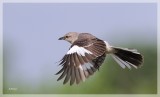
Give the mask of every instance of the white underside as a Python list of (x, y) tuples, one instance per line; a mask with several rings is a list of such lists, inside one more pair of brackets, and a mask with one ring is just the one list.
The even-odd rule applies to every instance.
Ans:
[(107, 54), (108, 53), (113, 53), (115, 51), (112, 49), (112, 45), (111, 47), (108, 42), (104, 41), (106, 45)]

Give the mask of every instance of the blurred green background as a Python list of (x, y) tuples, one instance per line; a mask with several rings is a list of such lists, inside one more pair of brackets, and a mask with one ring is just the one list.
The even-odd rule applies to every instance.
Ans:
[(101, 67), (99, 72), (95, 73), (96, 74), (88, 79), (85, 83), (81, 83), (81, 85), (69, 86), (70, 85), (66, 86), (59, 87), (57, 88), (57, 92), (61, 93), (62, 90), (65, 93), (80, 93), (99, 94), (135, 94), (152, 94), (157, 93), (157, 51), (156, 46), (142, 46), (136, 47), (132, 45), (129, 46), (125, 46), (128, 47), (133, 47), (138, 48), (140, 52), (144, 55), (144, 63), (142, 67), (138, 69), (131, 68), (133, 69), (131, 70), (127, 69), (123, 69), (115, 62), (109, 56), (107, 57), (105, 62)]
[[(104, 64), (101, 67), (99, 71), (95, 73), (95, 75), (90, 77), (86, 82), (82, 83), (79, 85), (69, 86), (69, 85), (57, 87), (50, 90), (56, 90), (58, 94), (59, 93), (63, 93), (62, 92), (67, 94), (70, 93), (75, 93), (79, 94), (83, 93), (90, 94), (153, 94), (157, 93), (157, 51), (156, 46), (143, 46), (136, 47), (133, 45), (126, 45), (126, 47), (134, 47), (138, 49), (144, 56), (144, 63), (142, 67), (138, 69), (134, 69), (133, 67), (130, 71), (128, 68), (124, 69), (123, 69), (109, 56), (107, 56), (107, 57)], [(46, 90), (41, 90), (44, 91)]]
[[(18, 83), (14, 85), (19, 87), (19, 89), (15, 91), (13, 90), (9, 91), (7, 90), (9, 89), (4, 87), (4, 93), (6, 94), (19, 93), (21, 94), (26, 93), (26, 89), (29, 93), (52, 94), (78, 94), (156, 94), (157, 92), (157, 46), (155, 45), (144, 45), (138, 46), (131, 44), (133, 45), (122, 45), (125, 47), (133, 47), (138, 49), (144, 56), (144, 62), (142, 67), (138, 69), (136, 69), (132, 68), (131, 70), (127, 69), (129, 68), (123, 69), (109, 56), (108, 55), (104, 63), (101, 67), (99, 71), (98, 71), (92, 76), (84, 82), (82, 82), (78, 85), (74, 84), (73, 86), (68, 85), (70, 84), (64, 85), (63, 86), (62, 81), (55, 83), (50, 82), (49, 80), (45, 82), (43, 82), (36, 88), (39, 88), (33, 91), (27, 90), (28, 86), (20, 83), (19, 81)], [(6, 85), (5, 85), (5, 81), (3, 86), (8, 86)]]

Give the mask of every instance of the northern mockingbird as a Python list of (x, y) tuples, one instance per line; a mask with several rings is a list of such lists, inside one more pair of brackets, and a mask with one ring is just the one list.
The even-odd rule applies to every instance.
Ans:
[(85, 79), (94, 74), (100, 67), (104, 61), (107, 54), (110, 54), (115, 60), (122, 68), (129, 67), (127, 68), (131, 69), (131, 67), (138, 68), (143, 62), (143, 58), (141, 54), (135, 49), (122, 48), (118, 47), (110, 46), (107, 42), (100, 39), (88, 33), (69, 32), (62, 37), (58, 39), (61, 40), (65, 40), (72, 44), (69, 50), (61, 60), (60, 65), (62, 65), (63, 66), (61, 70), (55, 74), (61, 74), (61, 76), (56, 80), (58, 81), (62, 79), (63, 78), (65, 78), (63, 84), (66, 84), (70, 79), (70, 85), (72, 85), (76, 80), (76, 84), (78, 84), (82, 81), (85, 81)]

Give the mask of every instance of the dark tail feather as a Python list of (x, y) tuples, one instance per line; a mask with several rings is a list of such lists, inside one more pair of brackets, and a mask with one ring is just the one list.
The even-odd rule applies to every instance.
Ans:
[(143, 56), (135, 49), (121, 48), (116, 47), (112, 47), (115, 51), (116, 52), (112, 54), (112, 56), (119, 65), (123, 68), (124, 68), (126, 67), (131, 68), (131, 66), (132, 66), (136, 68), (142, 65), (143, 61)]

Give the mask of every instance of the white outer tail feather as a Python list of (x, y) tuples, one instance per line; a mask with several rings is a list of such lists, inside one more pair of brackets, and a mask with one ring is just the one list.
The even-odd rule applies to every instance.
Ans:
[(111, 55), (116, 62), (124, 69), (127, 67), (130, 69), (131, 69), (131, 65), (132, 66), (137, 69), (137, 66), (133, 65), (133, 64), (126, 61), (124, 61), (117, 56), (113, 54), (111, 54)]
[[(104, 41), (106, 45), (107, 52), (111, 54), (112, 57), (124, 70), (127, 66), (130, 70), (131, 69), (131, 65), (132, 66), (137, 69), (137, 66), (136, 66), (129, 62), (125, 61), (124, 61), (117, 56), (112, 53), (114, 53), (114, 49), (113, 51), (112, 46), (110, 46), (108, 42)], [(138, 52), (137, 51), (136, 49), (131, 49), (131, 50), (127, 48), (123, 48), (124, 50), (131, 51), (138, 54), (141, 54)]]

